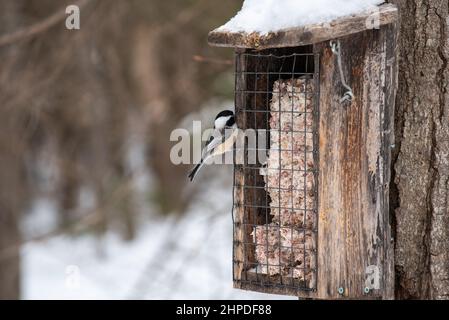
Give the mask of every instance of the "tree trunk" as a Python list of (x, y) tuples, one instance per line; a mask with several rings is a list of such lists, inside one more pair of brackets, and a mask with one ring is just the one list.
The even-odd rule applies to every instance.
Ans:
[(393, 0), (400, 8), (401, 21), (399, 45), (400, 56), (399, 85), (396, 106), (395, 136), (396, 144), (393, 153), (393, 173), (391, 199), (391, 210), (396, 231), (395, 241), (396, 295), (397, 299), (449, 299), (449, 210), (448, 206), (449, 186), (449, 97), (447, 92), (449, 72), (448, 67), (448, 1), (434, 0)]
[[(0, 55), (2, 62), (0, 69), (0, 107), (3, 116), (0, 117), (0, 239), (0, 300), (7, 299), (18, 299), (20, 295), (20, 253), (18, 245), (20, 243), (19, 222), (20, 212), (24, 205), (24, 198), (27, 194), (23, 182), (24, 167), (20, 156), (23, 145), (22, 134), (18, 134), (16, 129), (19, 125), (18, 108), (14, 105), (7, 105), (10, 97), (16, 94), (11, 83), (10, 73), (14, 68), (13, 64), (14, 58), (18, 57), (19, 48), (0, 48)], [(20, 4), (15, 1), (2, 1), (0, 5), (0, 36), (15, 29), (20, 22)]]
[[(20, 295), (20, 254), (18, 245), (20, 238), (18, 226), (19, 214), (17, 196), (16, 192), (21, 192), (16, 188), (20, 178), (17, 176), (17, 172), (10, 172), (11, 168), (17, 166), (12, 163), (7, 167), (2, 167), (7, 163), (5, 158), (12, 158), (5, 156), (1, 156), (2, 166), (0, 169), (0, 178), (4, 186), (0, 188), (0, 300), (9, 299), (18, 299)], [(14, 163), (18, 163), (16, 158)]]

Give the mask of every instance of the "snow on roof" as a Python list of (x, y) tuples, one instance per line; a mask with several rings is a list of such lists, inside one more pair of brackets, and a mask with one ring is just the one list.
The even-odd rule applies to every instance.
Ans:
[(230, 20), (224, 25), (217, 29), (217, 31), (240, 32), (245, 32), (249, 33), (256, 32), (263, 34), (273, 31), (312, 24), (323, 23), (329, 22), (337, 18), (375, 9), (380, 4), (384, 2), (383, 0), (245, 0), (241, 10)]

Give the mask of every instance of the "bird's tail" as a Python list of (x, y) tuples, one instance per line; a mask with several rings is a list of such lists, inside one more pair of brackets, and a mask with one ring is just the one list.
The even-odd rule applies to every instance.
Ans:
[(188, 177), (192, 183), (193, 182), (197, 174), (201, 168), (204, 164), (203, 158), (200, 163), (195, 166), (190, 172), (188, 176)]

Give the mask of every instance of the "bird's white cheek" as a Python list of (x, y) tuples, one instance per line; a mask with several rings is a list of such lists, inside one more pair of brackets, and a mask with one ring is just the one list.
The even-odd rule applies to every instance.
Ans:
[(223, 129), (225, 127), (226, 123), (229, 119), (231, 117), (226, 117), (224, 118), (220, 118), (215, 120), (215, 128), (219, 130)]

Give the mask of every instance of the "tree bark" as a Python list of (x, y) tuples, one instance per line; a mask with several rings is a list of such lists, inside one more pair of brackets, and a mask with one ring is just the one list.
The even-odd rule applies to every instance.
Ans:
[[(0, 300), (9, 299), (18, 299), (20, 295), (20, 251), (16, 244), (20, 243), (20, 236), (18, 227), (19, 215), (19, 201), (18, 196), (21, 192), (18, 186), (21, 182), (19, 163), (21, 162), (14, 156), (5, 155), (0, 157), (2, 165), (0, 168), (0, 178), (3, 184), (0, 188), (0, 282)], [(3, 144), (0, 148), (0, 152), (4, 151)], [(11, 172), (12, 168), (14, 168), (15, 172)]]
[(448, 1), (434, 0), (395, 0), (391, 1), (399, 6), (401, 18), (399, 46), (400, 58), (398, 95), (396, 101), (395, 139), (396, 143), (393, 153), (393, 176), (391, 190), (391, 211), (396, 232), (395, 243), (396, 299), (449, 299), (449, 210), (448, 206), (449, 186), (449, 97), (447, 92), (449, 72), (448, 65)]
[[(15, 130), (19, 126), (18, 115), (19, 109), (14, 106), (7, 108), (8, 98), (12, 94), (11, 86), (7, 85), (11, 80), (7, 78), (12, 68), (13, 57), (18, 56), (18, 48), (0, 48), (0, 54), (2, 61), (0, 68), (0, 108), (3, 114), (0, 118), (0, 239), (0, 300), (9, 299), (18, 299), (20, 295), (20, 252), (17, 246), (20, 242), (19, 221), (20, 212), (24, 205), (24, 199), (27, 193), (23, 181), (24, 167), (20, 155), (23, 145), (22, 136)], [(14, 1), (0, 2), (0, 34), (5, 34), (15, 29), (20, 22), (19, 3)]]

